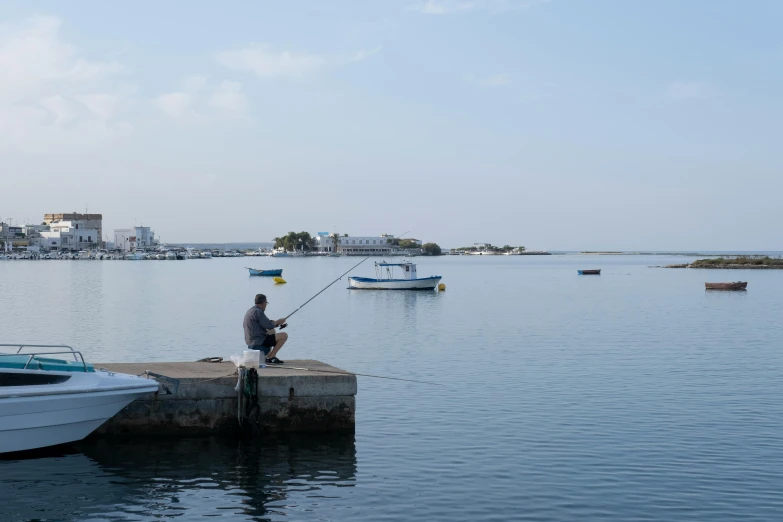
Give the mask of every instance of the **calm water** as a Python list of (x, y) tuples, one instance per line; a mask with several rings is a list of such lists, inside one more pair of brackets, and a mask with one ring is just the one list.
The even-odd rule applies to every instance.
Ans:
[[(147, 520), (155, 518), (250, 520), (712, 520), (781, 520), (783, 508), (783, 401), (779, 388), (783, 380), (782, 319), (783, 271), (719, 271), (667, 270), (648, 266), (687, 262), (682, 256), (420, 257), (419, 275), (442, 274), (448, 290), (439, 293), (350, 291), (339, 281), (292, 318), (282, 358), (315, 358), (352, 371), (440, 382), (441, 387), (359, 377), (355, 437), (266, 440), (259, 444), (208, 439), (81, 444), (55, 455), (21, 461), (0, 460), (0, 520)], [(9, 262), (0, 264), (0, 342), (63, 343), (78, 346), (93, 361), (193, 360), (209, 356), (227, 357), (243, 348), (241, 320), (255, 293), (267, 293), (272, 318), (286, 315), (360, 259), (231, 258), (180, 262), (69, 261)], [(248, 277), (244, 266), (283, 268), (288, 284), (276, 286), (269, 279)], [(749, 280), (748, 292), (704, 292), (704, 281)], [(602, 276), (577, 276), (576, 268), (603, 268)], [(354, 272), (358, 275), (372, 275), (372, 258)]]

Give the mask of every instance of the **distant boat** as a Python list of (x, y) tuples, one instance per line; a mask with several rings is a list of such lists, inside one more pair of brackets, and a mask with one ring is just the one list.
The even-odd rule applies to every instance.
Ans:
[[(349, 277), (348, 282), (350, 289), (371, 289), (394, 290), (431, 290), (436, 288), (442, 276), (433, 276), (425, 278), (417, 278), (417, 273), (416, 264), (408, 262), (397, 263), (375, 262), (377, 278)], [(393, 267), (399, 267), (402, 272), (403, 278), (399, 279), (393, 277)]]
[(581, 275), (600, 275), (601, 271), (601, 269), (590, 269), (588, 270), (578, 270), (578, 274)]
[(733, 282), (713, 283), (705, 282), (705, 289), (720, 290), (746, 290), (748, 282)]
[(263, 270), (246, 267), (249, 271), (249, 275), (254, 276), (281, 276), (283, 269), (271, 269)]

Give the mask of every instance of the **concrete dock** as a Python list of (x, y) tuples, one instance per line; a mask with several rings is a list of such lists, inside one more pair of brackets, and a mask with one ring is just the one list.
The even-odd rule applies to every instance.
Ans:
[[(159, 393), (136, 400), (97, 430), (96, 434), (188, 435), (239, 431), (238, 414), (237, 369), (232, 362), (157, 362), (153, 363), (95, 363), (94, 368), (141, 376), (147, 372), (166, 377), (156, 379), (163, 384)], [(258, 369), (258, 424), (263, 431), (286, 432), (338, 432), (353, 431), (355, 426), (355, 396), (357, 392), (356, 375), (315, 360), (292, 360), (284, 364)]]

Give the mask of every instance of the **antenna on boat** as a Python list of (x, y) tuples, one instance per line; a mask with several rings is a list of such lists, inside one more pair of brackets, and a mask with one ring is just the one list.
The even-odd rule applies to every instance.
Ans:
[[(369, 258), (371, 256), (367, 256), (361, 261), (345, 272), (336, 279), (313, 296), (284, 318), (284, 321), (288, 319), (316, 297), (342, 278)], [(283, 323), (285, 324), (280, 325), (280, 330), (286, 327), (288, 323)]]

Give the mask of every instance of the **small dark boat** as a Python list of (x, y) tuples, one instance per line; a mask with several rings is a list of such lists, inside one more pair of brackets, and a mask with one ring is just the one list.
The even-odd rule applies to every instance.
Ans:
[(249, 275), (254, 276), (282, 276), (282, 269), (271, 269), (263, 270), (246, 267), (249, 271)]
[(748, 282), (731, 282), (717, 283), (713, 283), (705, 282), (705, 289), (720, 290), (746, 290)]
[(600, 269), (591, 269), (589, 270), (578, 270), (578, 274), (581, 275), (600, 275), (601, 271)]

